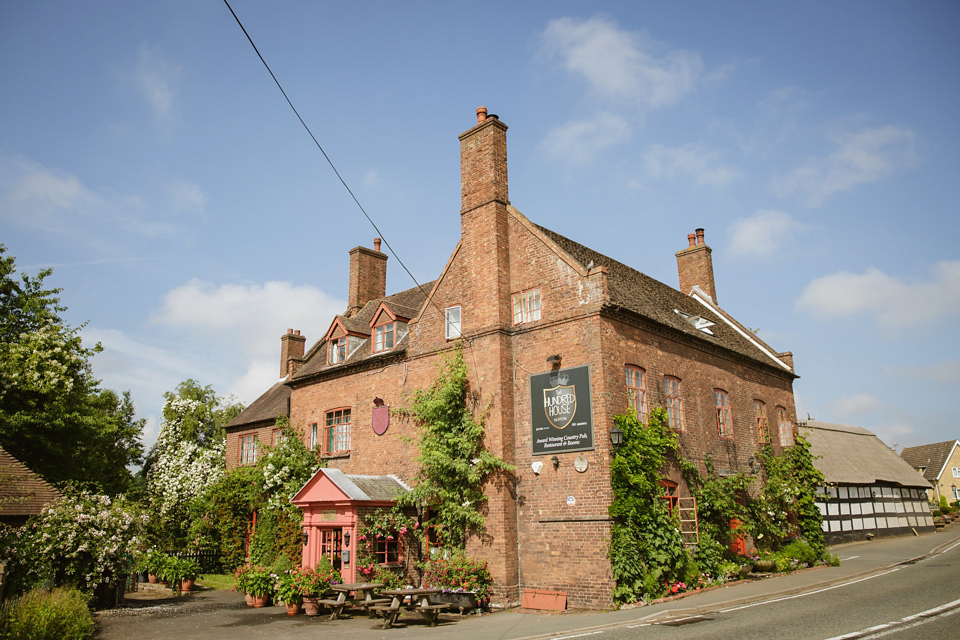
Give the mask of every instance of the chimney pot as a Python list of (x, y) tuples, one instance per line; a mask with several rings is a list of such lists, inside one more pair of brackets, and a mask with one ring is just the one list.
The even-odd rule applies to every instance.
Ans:
[(696, 235), (693, 233), (689, 234), (688, 233), (688, 237), (689, 247), (693, 247), (696, 246)]
[(484, 122), (487, 117), (488, 109), (483, 106), (479, 106), (476, 111), (478, 124)]
[(291, 334), (293, 333), (293, 329), (292, 328), (288, 328), (286, 331), (287, 334)]
[(374, 248), (377, 252), (381, 251), (381, 242), (382, 242), (381, 238), (377, 237), (378, 238), (374, 238)]
[(695, 230), (695, 231), (698, 243), (699, 244), (705, 244), (704, 235), (705, 232), (703, 228), (699, 228)]

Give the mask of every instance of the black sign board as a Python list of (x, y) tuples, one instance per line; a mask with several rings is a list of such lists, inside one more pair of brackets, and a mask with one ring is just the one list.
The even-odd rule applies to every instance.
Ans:
[(531, 397), (532, 455), (540, 455), (593, 449), (593, 433), (590, 376), (589, 366), (580, 366), (530, 376)]

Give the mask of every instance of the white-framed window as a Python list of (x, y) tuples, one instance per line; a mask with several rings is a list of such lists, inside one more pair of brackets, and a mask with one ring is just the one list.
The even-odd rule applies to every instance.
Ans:
[(540, 289), (536, 288), (522, 292), (513, 295), (513, 313), (515, 325), (541, 320), (541, 300)]
[(314, 449), (318, 443), (318, 423), (313, 423), (309, 426), (311, 427), (310, 438), (310, 450)]
[(952, 468), (953, 477), (956, 478), (960, 478), (960, 467), (956, 467)]
[(339, 338), (331, 340), (329, 344), (329, 353), (328, 362), (331, 364), (335, 364), (343, 362), (346, 360), (347, 350), (347, 337), (344, 336)]
[(960, 500), (960, 488), (954, 487), (952, 487), (952, 489), (953, 497), (954, 501)]
[(349, 452), (351, 444), (350, 430), (351, 420), (351, 408), (343, 408), (326, 412), (325, 427), (325, 431), (324, 454), (332, 454)]
[(251, 465), (257, 463), (257, 438), (255, 434), (240, 436), (239, 445), (239, 463), (242, 465)]
[(445, 338), (448, 340), (454, 340), (462, 337), (461, 316), (461, 306), (453, 306), (446, 309), (444, 313), (445, 317)]

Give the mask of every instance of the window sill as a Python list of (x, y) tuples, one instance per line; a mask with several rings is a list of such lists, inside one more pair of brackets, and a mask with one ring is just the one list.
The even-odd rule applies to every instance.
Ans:
[(345, 452), (341, 452), (329, 453), (321, 454), (321, 459), (328, 459), (349, 458), (351, 454), (350, 450)]
[(379, 563), (378, 566), (383, 568), (392, 569), (401, 569), (405, 567), (405, 564), (402, 562), (393, 562), (391, 563)]

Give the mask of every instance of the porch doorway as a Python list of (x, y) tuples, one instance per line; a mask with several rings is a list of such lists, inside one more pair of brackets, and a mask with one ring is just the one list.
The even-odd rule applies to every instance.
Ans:
[(340, 571), (342, 567), (342, 547), (343, 529), (339, 528), (326, 528), (320, 530), (320, 550), (321, 556), (327, 557), (335, 569)]

